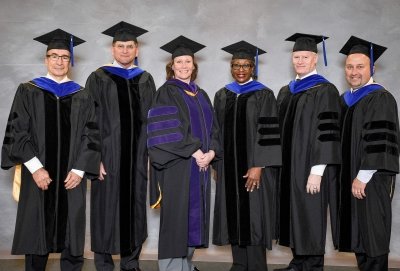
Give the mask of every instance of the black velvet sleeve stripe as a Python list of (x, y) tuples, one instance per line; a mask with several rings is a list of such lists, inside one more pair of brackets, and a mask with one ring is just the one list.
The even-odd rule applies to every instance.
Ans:
[(364, 123), (364, 128), (368, 130), (379, 129), (388, 129), (394, 131), (396, 131), (396, 124), (392, 122), (384, 120), (380, 121), (375, 121), (369, 122), (365, 124)]
[(340, 141), (340, 136), (337, 134), (323, 134), (319, 136), (318, 139), (319, 140), (322, 142), (335, 141)]
[(272, 138), (268, 139), (260, 139), (258, 142), (259, 145), (262, 146), (281, 145), (280, 144), (280, 138)]
[(318, 129), (321, 131), (326, 131), (330, 130), (339, 131), (340, 129), (338, 124), (336, 123), (323, 123), (318, 125)]
[(87, 145), (88, 149), (99, 152), (101, 151), (101, 148), (99, 144), (91, 142), (92, 143), (88, 143)]
[(259, 134), (264, 135), (278, 135), (280, 132), (279, 127), (274, 127), (270, 128), (260, 128), (258, 131)]
[(389, 146), (385, 144), (381, 144), (377, 145), (370, 145), (365, 148), (365, 150), (368, 154), (373, 153), (381, 153), (385, 152), (395, 156), (398, 156), (398, 149), (397, 147)]
[(8, 136), (4, 137), (4, 139), (3, 144), (7, 144), (6, 145), (14, 143), (15, 139), (13, 137), (9, 137)]
[(386, 140), (393, 143), (397, 143), (397, 136), (386, 132), (382, 132), (378, 133), (374, 133), (366, 134), (363, 139), (367, 142), (371, 142), (375, 141)]
[(339, 116), (338, 112), (322, 112), (318, 115), (318, 119), (321, 120), (326, 120), (331, 119), (338, 120), (338, 116)]
[(276, 117), (259, 117), (258, 119), (258, 123), (261, 124), (278, 124), (278, 118)]
[(98, 130), (99, 128), (97, 123), (95, 122), (89, 122), (88, 121), (87, 126), (89, 129)]

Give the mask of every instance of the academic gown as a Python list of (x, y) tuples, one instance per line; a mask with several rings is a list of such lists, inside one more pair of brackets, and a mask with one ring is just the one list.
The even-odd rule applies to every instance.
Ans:
[[(324, 82), (319, 82), (296, 93), (292, 93), (288, 85), (283, 87), (280, 91), (277, 98), (279, 113), (282, 143), (282, 167), (279, 185), (280, 196), (279, 201), (279, 227), (278, 234), (279, 244), (294, 248), (296, 255), (321, 255), (325, 253), (325, 245), (327, 221), (327, 208), (329, 202), (333, 239), (336, 240), (337, 189), (338, 183), (336, 179), (337, 167), (340, 162), (340, 100), (338, 92), (335, 86), (319, 75), (313, 76), (322, 78)], [(320, 193), (312, 195), (306, 192), (306, 186), (310, 173), (311, 167), (320, 164), (327, 164), (321, 182)], [(307, 80), (312, 81), (311, 77), (299, 81)]]
[[(395, 184), (395, 176), (399, 171), (399, 159), (398, 148), (399, 132), (398, 111), (395, 98), (386, 90), (381, 85), (378, 89), (369, 93), (356, 103), (350, 106), (342, 99), (343, 120), (342, 137), (342, 147), (343, 163), (341, 172), (340, 193), (340, 228), (339, 251), (365, 253), (370, 257), (380, 256), (389, 253), (392, 214), (391, 209), (391, 201), (393, 196)], [(351, 192), (352, 182), (356, 177), (359, 170), (377, 170), (365, 188), (366, 198), (360, 200), (355, 198)]]
[(146, 144), (146, 134), (147, 112), (150, 106), (155, 90), (154, 80), (150, 74), (138, 68), (126, 69), (109, 66), (103, 66), (91, 74), (87, 80), (86, 87), (94, 98), (96, 105), (96, 114), (101, 136), (101, 160), (107, 173), (103, 181), (95, 180), (91, 183), (91, 250), (98, 253), (119, 254), (128, 254), (143, 243), (147, 237), (146, 200), (147, 182), (147, 166), (148, 160)]
[(217, 157), (219, 152), (218, 134), (214, 114), (211, 103), (205, 91), (196, 86), (195, 94), (189, 90), (179, 80), (168, 80), (157, 92), (152, 106), (148, 115), (148, 144), (151, 166), (150, 202), (152, 208), (161, 207), (158, 255), (158, 259), (177, 258), (187, 256), (188, 247), (208, 247), (209, 239), (210, 209), (210, 195), (211, 191), (210, 176), (211, 167), (204, 171), (200, 172), (195, 159), (191, 155), (199, 149), (206, 152), (213, 149)]
[[(224, 245), (228, 244), (245, 246), (250, 245), (256, 245), (271, 249), (271, 242), (275, 235), (276, 189), (276, 183), (278, 175), (278, 168), (281, 164), (281, 152), (276, 100), (272, 91), (260, 83), (253, 81), (258, 87), (247, 93), (243, 93), (239, 95), (226, 87), (219, 90), (216, 94), (214, 100), (214, 105), (220, 130), (220, 136), (223, 148), (223, 160), (216, 162), (217, 173), (213, 233), (213, 245)], [(263, 167), (260, 182), (260, 188), (249, 193), (246, 189), (245, 184), (247, 179), (243, 177), (251, 167)]]
[[(86, 177), (92, 178), (98, 175), (100, 155), (99, 136), (94, 111), (94, 104), (87, 91), (80, 88), (75, 92), (65, 96), (59, 97), (40, 87), (34, 81), (19, 85), (12, 105), (3, 144), (1, 166), (5, 170), (17, 164), (22, 164), (36, 156), (48, 172), (52, 181), (49, 185), (48, 190), (41, 190), (34, 181), (32, 175), (26, 167), (22, 166), (21, 184), (12, 254), (32, 254), (43, 255), (53, 252), (61, 252), (68, 242), (71, 255), (76, 256), (83, 255), (85, 236)], [(64, 181), (71, 169), (83, 170), (86, 174), (78, 186), (66, 191)]]

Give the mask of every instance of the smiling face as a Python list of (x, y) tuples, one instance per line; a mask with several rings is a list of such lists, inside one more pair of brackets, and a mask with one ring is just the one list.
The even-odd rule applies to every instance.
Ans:
[(138, 55), (138, 49), (137, 44), (133, 41), (117, 41), (113, 43), (112, 50), (112, 55), (114, 58), (122, 67), (127, 68), (131, 67), (133, 64), (134, 60)]
[(238, 84), (239, 83), (245, 83), (250, 80), (253, 74), (254, 70), (254, 64), (251, 60), (247, 59), (233, 59), (231, 62), (231, 72), (232, 76)]
[(46, 52), (45, 64), (47, 68), (48, 73), (53, 77), (59, 81), (60, 81), (66, 77), (69, 70), (70, 60), (65, 57), (66, 56), (70, 57), (70, 53), (68, 50), (62, 49), (52, 49)]
[(293, 66), (297, 75), (300, 77), (302, 77), (308, 74), (314, 70), (316, 69), (316, 65), (318, 60), (318, 56), (316, 53), (309, 51), (297, 51), (292, 53), (292, 60)]
[(371, 75), (370, 70), (370, 59), (366, 55), (359, 53), (354, 54), (350, 54), (346, 59), (345, 67), (345, 71), (346, 79), (351, 88), (356, 89), (361, 87), (368, 83), (370, 79)]
[(184, 82), (189, 83), (190, 83), (192, 73), (195, 68), (195, 67), (192, 56), (186, 55), (182, 55), (184, 56), (179, 56), (174, 58), (173, 60), (172, 69), (174, 73), (174, 78), (175, 78)]

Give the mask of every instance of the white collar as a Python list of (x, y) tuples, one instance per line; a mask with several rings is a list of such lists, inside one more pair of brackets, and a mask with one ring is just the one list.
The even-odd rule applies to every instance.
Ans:
[(237, 83), (240, 85), (244, 85), (254, 80), (253, 79), (252, 76), (247, 82), (243, 83)]
[(67, 75), (60, 81), (57, 81), (53, 76), (48, 73), (47, 72), (46, 78), (50, 79), (60, 84), (60, 83), (64, 83), (70, 81), (72, 80), (70, 79), (69, 79)]
[(313, 75), (318, 74), (315, 68), (313, 71), (309, 73), (302, 77), (301, 77), (298, 75), (296, 75), (296, 80), (299, 79), (300, 79), (300, 80), (310, 76)]
[(121, 68), (126, 69), (131, 69), (137, 67), (136, 65), (132, 64), (130, 67), (126, 68), (120, 65), (120, 63), (114, 59), (113, 64), (112, 62), (112, 66)]

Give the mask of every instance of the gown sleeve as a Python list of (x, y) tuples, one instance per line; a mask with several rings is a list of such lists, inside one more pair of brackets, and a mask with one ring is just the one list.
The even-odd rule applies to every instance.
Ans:
[(363, 123), (362, 146), (363, 144), (361, 159), (360, 170), (371, 170), (386, 171), (398, 173), (399, 171), (398, 146), (399, 130), (398, 113), (396, 101), (389, 92), (386, 91), (374, 96), (369, 100), (368, 110), (365, 111), (364, 123)]
[(95, 106), (94, 102), (90, 95), (87, 95), (87, 99), (83, 99), (83, 105), (80, 106), (81, 110), (80, 114), (81, 116), (80, 121), (84, 122), (83, 125), (78, 125), (78, 127), (83, 127), (83, 130), (81, 134), (80, 143), (78, 147), (79, 151), (73, 167), (74, 168), (84, 171), (86, 175), (90, 180), (98, 176), (99, 172), (100, 158), (101, 149), (100, 142), (100, 136), (99, 129), (98, 125), (96, 121)]
[(191, 131), (190, 116), (186, 105), (177, 87), (164, 85), (157, 92), (151, 108), (148, 113), (147, 135), (148, 134), (147, 144), (152, 165), (158, 168), (167, 168), (182, 159), (189, 159), (193, 153), (201, 147), (201, 143), (200, 139), (192, 136)]
[(331, 84), (327, 84), (316, 94), (315, 105), (315, 113), (312, 117), (311, 121), (315, 123), (316, 128), (315, 139), (311, 141), (313, 142), (310, 152), (311, 161), (310, 162), (311, 165), (329, 164), (339, 164), (341, 160), (340, 153), (340, 98), (337, 89)]
[(29, 105), (27, 92), (28, 90), (22, 83), (18, 88), (16, 93), (14, 99), (9, 115), (2, 148), (2, 156), (1, 167), (4, 169), (8, 169), (17, 164), (22, 164), (37, 156), (34, 140), (31, 131), (31, 127), (30, 123), (31, 117), (29, 110), (28, 111)]
[(277, 166), (281, 165), (281, 158), (280, 135), (278, 117), (277, 104), (273, 92), (269, 90), (262, 90), (260, 93), (258, 111), (257, 128), (257, 132), (254, 144), (255, 148), (253, 160), (255, 164), (254, 166)]

